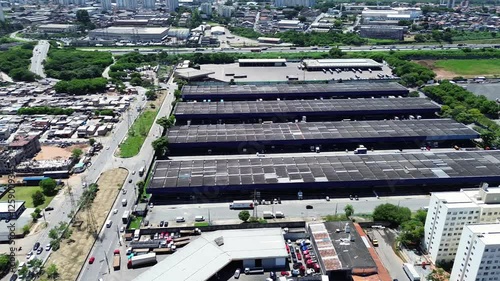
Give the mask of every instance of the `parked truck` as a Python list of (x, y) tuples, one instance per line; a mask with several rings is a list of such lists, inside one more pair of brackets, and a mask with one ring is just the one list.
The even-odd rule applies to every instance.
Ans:
[(121, 257), (119, 249), (117, 249), (114, 251), (113, 260), (113, 267), (115, 271), (120, 269), (121, 261)]
[(173, 249), (169, 248), (156, 248), (152, 250), (154, 251), (153, 252), (159, 255), (164, 254), (171, 254), (175, 251)]
[(128, 261), (127, 266), (129, 268), (134, 268), (145, 265), (149, 265), (154, 264), (157, 262), (156, 257), (156, 253), (147, 253), (149, 254), (137, 255), (139, 256), (134, 256)]
[(201, 230), (198, 228), (194, 228), (196, 229), (188, 230), (180, 230), (179, 232), (181, 236), (194, 235), (199, 235), (201, 234)]
[(233, 201), (233, 203), (229, 205), (229, 208), (233, 210), (242, 209), (253, 209), (254, 207), (254, 202), (249, 200), (242, 200), (240, 201)]
[(181, 237), (177, 238), (174, 238), (173, 241), (175, 243), (186, 241), (188, 241), (191, 239), (188, 237)]

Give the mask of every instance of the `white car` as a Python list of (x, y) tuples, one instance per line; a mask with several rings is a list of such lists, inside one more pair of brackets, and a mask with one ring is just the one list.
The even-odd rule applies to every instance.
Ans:
[(136, 171), (134, 171), (133, 170), (132, 175), (135, 175)]
[(124, 232), (125, 230), (125, 226), (123, 226), (120, 228), (120, 232)]
[(27, 252), (26, 259), (30, 259), (33, 254), (33, 253), (31, 250), (28, 254)]
[(51, 249), (51, 245), (49, 244), (47, 244), (45, 248), (46, 251), (50, 251)]
[(113, 212), (113, 214), (117, 214), (118, 210), (119, 209), (114, 209)]

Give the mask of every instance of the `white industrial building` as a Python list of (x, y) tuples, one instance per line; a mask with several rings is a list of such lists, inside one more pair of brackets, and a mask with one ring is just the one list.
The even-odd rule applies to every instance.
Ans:
[(78, 29), (76, 25), (68, 24), (45, 24), (43, 25), (38, 25), (37, 29), (39, 33), (61, 33), (74, 32)]
[(132, 42), (160, 42), (165, 39), (168, 35), (169, 28), (163, 27), (131, 27), (114, 26), (100, 29), (96, 29), (89, 32), (89, 37), (95, 39), (99, 38), (106, 40), (128, 40)]
[(414, 20), (418, 18), (422, 13), (421, 8), (394, 8), (387, 10), (375, 10), (369, 9), (363, 10), (361, 14), (363, 19), (363, 22), (366, 23), (370, 21), (391, 20)]
[(498, 280), (500, 273), (500, 223), (486, 224), (466, 225), (463, 229), (456, 257), (449, 281), (481, 281)]
[(265, 269), (284, 269), (288, 255), (283, 237), (281, 228), (274, 228), (264, 229), (261, 228), (257, 229), (231, 230), (224, 230), (205, 233), (174, 254), (170, 256), (136, 278), (135, 281), (157, 281), (164, 280), (187, 281), (195, 281), (206, 280), (213, 276), (231, 262), (236, 261), (242, 261), (242, 268), (262, 267)]
[(316, 4), (316, 0), (275, 0), (274, 2), (274, 6), (277, 7), (312, 7)]
[(277, 25), (280, 30), (300, 30), (303, 28), (303, 24), (298, 20), (280, 20)]
[(221, 26), (215, 26), (211, 28), (211, 34), (214, 35), (224, 35), (225, 33), (225, 28)]
[(500, 216), (500, 187), (489, 188), (485, 184), (482, 188), (470, 189), (463, 189), (457, 192), (444, 192), (432, 193), (425, 225), (424, 242), (424, 246), (434, 262), (446, 261), (450, 261), (454, 260), (456, 255), (462, 230), (465, 225), (481, 223), (495, 223)]

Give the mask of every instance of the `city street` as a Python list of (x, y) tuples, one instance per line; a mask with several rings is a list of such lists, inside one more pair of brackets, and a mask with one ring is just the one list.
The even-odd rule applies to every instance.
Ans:
[[(331, 199), (329, 202), (324, 199), (310, 200), (304, 200), (282, 201), (282, 204), (260, 205), (256, 207), (257, 215), (261, 217), (264, 211), (270, 211), (274, 213), (277, 211), (283, 212), (286, 218), (291, 218), (311, 220), (319, 219), (325, 215), (344, 214), (344, 208), (347, 204), (351, 204), (354, 208), (356, 214), (363, 214), (372, 213), (377, 205), (388, 203), (407, 207), (414, 211), (428, 205), (430, 196), (425, 195), (417, 196), (381, 197), (379, 200), (374, 197), (362, 198), (358, 201), (347, 198), (343, 199)], [(238, 216), (239, 210), (229, 210), (229, 203), (210, 203), (208, 204), (190, 204), (161, 206), (157, 205), (149, 212), (148, 217), (151, 225), (157, 225), (161, 221), (168, 221), (170, 226), (186, 226), (193, 225), (195, 216), (204, 216), (207, 221), (210, 219), (212, 223), (217, 224), (232, 222), (239, 222)], [(175, 217), (185, 217), (186, 223), (179, 224), (175, 222)], [(306, 205), (311, 205), (314, 209), (306, 209)]]
[[(118, 213), (114, 215), (111, 211), (107, 220), (112, 220), (112, 226), (109, 228), (103, 227), (99, 234), (99, 241), (97, 241), (92, 250), (90, 256), (94, 256), (97, 262), (91, 265), (86, 262), (77, 280), (97, 280), (101, 278), (108, 280), (105, 276), (110, 275), (113, 251), (121, 245), (120, 238), (119, 228), (123, 225), (121, 221), (123, 213), (127, 210), (131, 210), (134, 204), (136, 196), (135, 191), (135, 183), (141, 179), (137, 172), (142, 166), (147, 170), (147, 165), (153, 161), (154, 153), (151, 143), (160, 135), (161, 127), (155, 121), (138, 155), (134, 157), (125, 159), (116, 158), (111, 154), (105, 161), (113, 160), (120, 163), (119, 167), (124, 167), (128, 169), (130, 173), (124, 188), (128, 191), (125, 195), (120, 194), (112, 209), (118, 209)], [(174, 77), (171, 77), (168, 84), (168, 91), (156, 119), (169, 115), (172, 109), (172, 104), (174, 97), (173, 93), (177, 86), (172, 83)], [(127, 199), (127, 206), (122, 208), (121, 199)], [(122, 258), (122, 268), (126, 265)], [(132, 183), (128, 183), (128, 179), (132, 179)], [(98, 168), (103, 164), (97, 163)], [(134, 171), (136, 171), (135, 175), (130, 174)], [(122, 137), (117, 139), (121, 141)], [(124, 249), (122, 246), (122, 254)]]
[(402, 268), (403, 261), (396, 255), (392, 247), (394, 240), (389, 238), (387, 234), (388, 231), (391, 235), (395, 235), (394, 231), (390, 229), (373, 229), (373, 234), (375, 239), (379, 240), (379, 246), (374, 248), (380, 258), (382, 263), (386, 268), (389, 273), (393, 279), (404, 280), (409, 280)]
[(50, 47), (50, 45), (48, 41), (44, 40), (40, 40), (33, 50), (33, 55), (31, 59), (30, 71), (44, 78), (46, 77), (43, 67), (43, 61), (46, 59), (48, 51)]

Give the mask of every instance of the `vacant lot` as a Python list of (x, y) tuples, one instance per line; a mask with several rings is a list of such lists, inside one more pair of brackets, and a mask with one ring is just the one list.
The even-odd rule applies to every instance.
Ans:
[[(59, 280), (76, 280), (79, 272), (85, 262), (94, 242), (94, 238), (89, 231), (92, 227), (89, 227), (86, 212), (78, 215), (79, 220), (83, 221), (81, 227), (73, 227), (73, 232), (71, 239), (63, 241), (59, 250), (52, 253), (47, 264), (55, 263), (61, 275)], [(95, 230), (100, 231), (109, 212), (113, 205), (120, 188), (124, 182), (128, 172), (124, 169), (113, 169), (102, 174), (98, 181), (99, 189), (93, 204), (91, 210), (95, 217)]]
[[(38, 186), (16, 186), (18, 187), (14, 187), (15, 193), (14, 193), (16, 201), (17, 200), (22, 200), (26, 202), (25, 205), (28, 208), (36, 208), (33, 204), (32, 198), (32, 194), (39, 190), (42, 191), (42, 189)], [(47, 197), (46, 195), (44, 204), (37, 206), (38, 208), (43, 209), (51, 202), (54, 197), (54, 196)], [(5, 198), (0, 199), (0, 201), (7, 201), (7, 200), (6, 196), (10, 193), (6, 193)]]
[(432, 60), (418, 61), (422, 65), (429, 67), (435, 71), (438, 76), (437, 78), (452, 78), (458, 76), (468, 77), (483, 76), (500, 76), (500, 59), (468, 59), (464, 60), (448, 60), (430, 61)]

